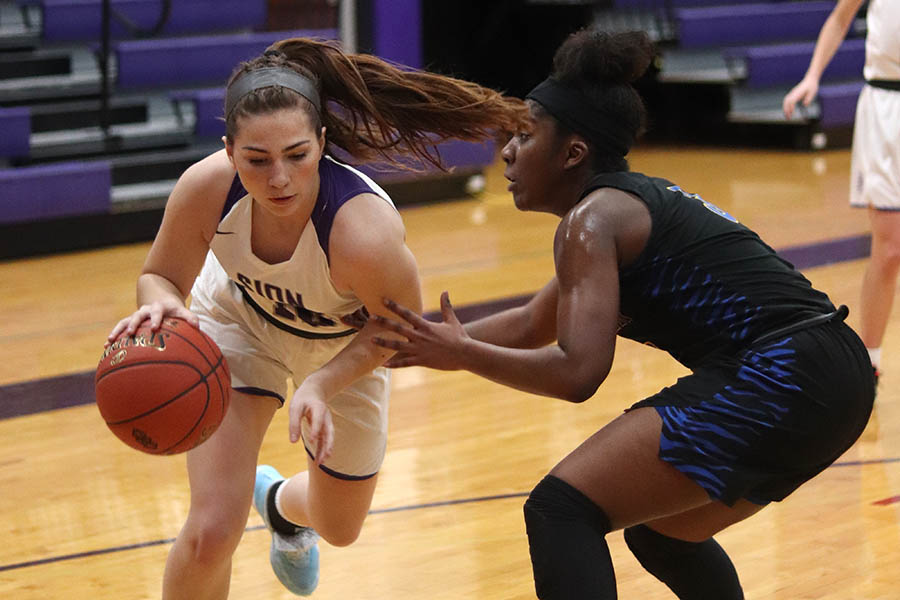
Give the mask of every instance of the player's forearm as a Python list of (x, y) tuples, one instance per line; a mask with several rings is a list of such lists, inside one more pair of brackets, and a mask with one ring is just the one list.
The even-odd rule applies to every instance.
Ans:
[(582, 362), (570, 356), (557, 344), (534, 349), (523, 349), (495, 346), (472, 338), (464, 342), (461, 354), (464, 369), (498, 383), (530, 393), (552, 397), (578, 403), (590, 398), (608, 374), (609, 367), (589, 368)]
[(812, 78), (819, 82), (824, 71), (844, 40), (855, 15), (855, 11), (834, 11), (828, 18), (820, 31), (809, 67), (806, 74), (806, 78)]
[(554, 342), (556, 338), (554, 323), (546, 319), (542, 321), (537, 317), (535, 311), (530, 310), (530, 304), (514, 308), (465, 324), (464, 328), (471, 338), (494, 345), (510, 348), (537, 348)]
[(173, 297), (179, 299), (183, 305), (186, 298), (176, 285), (166, 278), (155, 273), (144, 273), (138, 277), (137, 286), (137, 305), (140, 306), (158, 301), (168, 297)]
[(371, 325), (367, 325), (356, 334), (351, 342), (329, 361), (306, 378), (302, 385), (307, 386), (314, 386), (320, 390), (325, 398), (330, 398), (361, 377), (381, 366), (393, 355), (394, 351), (375, 345), (371, 340), (377, 329)]
[(470, 322), (464, 325), (466, 332), (471, 338), (494, 345), (512, 348), (527, 348), (536, 346), (531, 339), (527, 327), (527, 318), (522, 307), (511, 309)]

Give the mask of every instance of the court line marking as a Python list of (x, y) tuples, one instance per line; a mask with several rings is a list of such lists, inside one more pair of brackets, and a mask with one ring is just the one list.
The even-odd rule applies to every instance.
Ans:
[[(173, 543), (176, 538), (166, 538), (107, 548), (93, 550), (27, 561), (5, 565), (0, 565), (0, 572), (8, 571), (90, 557), (151, 547)], [(369, 510), (369, 515), (374, 515), (476, 503), (527, 497), (530, 492), (509, 493), (475, 497), (431, 502)], [(828, 468), (838, 467), (865, 466), (900, 462), (900, 457), (857, 461), (850, 461), (832, 464)], [(900, 502), (900, 495), (872, 502), (871, 505), (886, 506)], [(265, 529), (265, 525), (256, 525), (245, 527), (244, 533)]]
[[(0, 565), (0, 572), (95, 556), (144, 548), (173, 543), (176, 538), (167, 538), (87, 551), (4, 565)], [(528, 497), (528, 492), (502, 494), (425, 503), (369, 510), (368, 514), (373, 515), (465, 504), (522, 497)], [(244, 533), (265, 529), (265, 525), (246, 526)]]

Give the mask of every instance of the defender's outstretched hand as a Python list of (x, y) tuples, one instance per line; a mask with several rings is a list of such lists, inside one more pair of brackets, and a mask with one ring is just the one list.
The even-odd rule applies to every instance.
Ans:
[(371, 339), (377, 345), (397, 351), (397, 354), (387, 361), (386, 366), (393, 368), (413, 366), (424, 366), (441, 370), (456, 370), (464, 368), (461, 359), (464, 345), (469, 338), (450, 305), (449, 294), (445, 290), (440, 297), (442, 322), (438, 323), (427, 320), (413, 311), (389, 299), (384, 299), (385, 306), (404, 321), (400, 322), (377, 315), (369, 317), (381, 328), (401, 335), (405, 340), (392, 339), (376, 336)]

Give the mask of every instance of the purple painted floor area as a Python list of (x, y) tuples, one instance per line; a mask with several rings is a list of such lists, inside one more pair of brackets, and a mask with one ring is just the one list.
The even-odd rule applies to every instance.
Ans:
[(95, 402), (94, 389), (94, 372), (91, 371), (13, 384), (0, 387), (0, 419), (8, 418), (91, 403)]
[[(0, 419), (9, 418), (85, 404), (94, 403), (94, 371), (0, 386)], [(778, 253), (798, 269), (803, 270), (834, 263), (864, 258), (869, 255), (871, 240), (869, 234), (781, 249)], [(455, 309), (460, 320), (466, 322), (526, 303), (531, 295), (519, 296), (459, 307)], [(425, 314), (429, 320), (440, 320), (439, 311)]]
[(863, 258), (869, 256), (871, 245), (871, 236), (867, 234), (823, 242), (791, 247), (783, 249), (778, 252), (784, 259), (790, 262), (799, 270), (803, 270), (820, 266)]

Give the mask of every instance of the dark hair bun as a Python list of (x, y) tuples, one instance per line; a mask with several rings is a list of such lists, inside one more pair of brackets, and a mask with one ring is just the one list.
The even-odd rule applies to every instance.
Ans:
[(572, 85), (601, 82), (611, 84), (627, 84), (633, 82), (646, 71), (654, 55), (654, 47), (645, 32), (609, 33), (595, 30), (585, 29), (571, 35), (558, 49), (553, 58), (553, 78), (561, 82)]

